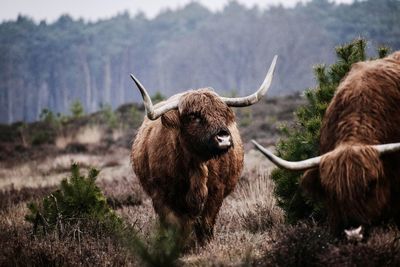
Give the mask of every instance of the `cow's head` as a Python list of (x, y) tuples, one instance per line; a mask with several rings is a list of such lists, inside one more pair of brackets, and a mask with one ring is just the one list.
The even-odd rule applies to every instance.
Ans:
[(260, 151), (275, 164), (279, 167), (289, 170), (296, 171), (306, 171), (300, 181), (300, 185), (313, 197), (323, 201), (327, 206), (330, 218), (335, 226), (357, 226), (364, 223), (369, 224), (379, 217), (383, 210), (387, 206), (390, 196), (390, 185), (384, 175), (382, 163), (379, 159), (380, 156), (400, 151), (400, 143), (367, 146), (365, 145), (353, 145), (339, 146), (334, 150), (320, 156), (297, 162), (287, 161), (276, 156), (253, 140), (256, 147)]
[(210, 89), (201, 89), (188, 92), (180, 98), (177, 110), (169, 111), (161, 116), (162, 123), (166, 127), (171, 127), (180, 131), (180, 137), (190, 151), (196, 154), (207, 158), (224, 153), (233, 145), (230, 129), (235, 123), (235, 117), (233, 111), (227, 104), (223, 102), (217, 94)]
[(235, 117), (231, 107), (242, 107), (249, 106), (257, 102), (265, 95), (271, 84), (277, 57), (275, 56), (268, 72), (260, 88), (253, 94), (246, 97), (233, 98), (221, 97), (210, 88), (206, 88), (188, 91), (174, 95), (167, 100), (154, 106), (146, 90), (136, 78), (132, 74), (131, 77), (139, 89), (142, 95), (148, 118), (151, 120), (155, 120), (161, 117), (161, 121), (164, 127), (179, 131), (179, 137), (189, 151), (201, 157), (207, 159), (225, 153), (233, 146), (233, 142), (230, 129), (235, 126)]

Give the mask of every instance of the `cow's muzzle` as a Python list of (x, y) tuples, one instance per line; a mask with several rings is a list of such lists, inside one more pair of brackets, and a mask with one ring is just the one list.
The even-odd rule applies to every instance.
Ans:
[(222, 150), (226, 150), (230, 148), (232, 145), (232, 139), (229, 130), (225, 129), (224, 130), (220, 130), (214, 137), (214, 139), (216, 142), (218, 149)]

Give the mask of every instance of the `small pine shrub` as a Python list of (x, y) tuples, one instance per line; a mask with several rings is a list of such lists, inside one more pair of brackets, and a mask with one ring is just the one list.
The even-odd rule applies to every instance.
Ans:
[(55, 115), (51, 110), (47, 109), (43, 109), (40, 114), (39, 116), (40, 120), (48, 125), (52, 126), (57, 127), (59, 123), (58, 116)]
[[(277, 149), (278, 155), (286, 160), (295, 161), (302, 160), (319, 155), (319, 133), (323, 117), (336, 89), (340, 82), (350, 69), (352, 64), (357, 62), (366, 60), (366, 41), (362, 39), (358, 39), (349, 44), (337, 47), (336, 49), (337, 59), (336, 63), (328, 67), (321, 65), (316, 66), (314, 70), (317, 82), (316, 88), (305, 90), (305, 96), (308, 103), (304, 106), (300, 107), (295, 114), (295, 123), (292, 127), (286, 126), (281, 129), (285, 137), (278, 142)], [(321, 204), (305, 196), (299, 187), (299, 180), (302, 174), (301, 172), (294, 172), (281, 169), (275, 169), (270, 177), (276, 182), (275, 193), (278, 200), (278, 204), (285, 212), (288, 223), (294, 223), (301, 219), (313, 217), (317, 221), (325, 218), (325, 213)], [(378, 50), (379, 57), (383, 57), (387, 55), (388, 49), (383, 47)]]
[(112, 129), (113, 129), (117, 128), (118, 124), (119, 123), (117, 114), (113, 111), (111, 106), (109, 105), (104, 105), (101, 110), (102, 117), (105, 121), (106, 122), (108, 127)]
[(73, 102), (70, 107), (70, 111), (72, 115), (72, 119), (73, 117), (74, 119), (82, 117), (85, 114), (84, 109), (81, 102), (78, 100), (77, 100)]
[[(152, 240), (146, 242), (137, 236), (137, 230), (123, 222), (112, 210), (107, 203), (107, 200), (95, 183), (99, 170), (91, 169), (86, 177), (81, 175), (77, 164), (73, 164), (71, 168), (71, 176), (61, 182), (60, 188), (43, 198), (39, 204), (32, 202), (28, 204), (29, 213), (25, 217), (28, 222), (32, 223), (33, 229), (33, 234), (38, 236), (38, 242), (44, 241), (46, 246), (42, 249), (32, 250), (25, 254), (26, 258), (20, 259), (24, 262), (54, 263), (60, 260), (60, 264), (70, 262), (60, 257), (55, 257), (47, 247), (52, 244), (62, 244), (70, 238), (80, 246), (84, 247), (94, 240), (102, 240), (108, 242), (113, 250), (114, 248), (118, 254), (121, 250), (132, 252), (129, 257), (136, 255), (146, 266), (177, 266), (177, 261), (181, 253), (183, 241), (179, 232), (173, 228), (161, 226), (155, 232)], [(80, 254), (74, 261), (78, 262), (82, 260)], [(29, 253), (35, 258), (29, 261)], [(45, 235), (50, 233), (55, 233), (55, 235)], [(48, 243), (45, 239), (49, 238)], [(63, 250), (62, 255), (66, 254)], [(12, 252), (8, 250), (7, 254)]]
[(108, 232), (112, 232), (122, 228), (122, 221), (109, 207), (105, 198), (100, 189), (96, 186), (95, 181), (99, 171), (95, 169), (91, 169), (87, 177), (80, 175), (78, 164), (73, 164), (71, 168), (71, 177), (62, 181), (59, 189), (44, 198), (39, 205), (32, 202), (28, 204), (29, 212), (25, 219), (33, 224), (33, 233), (36, 234), (40, 229), (45, 233), (56, 230), (62, 235), (69, 233), (68, 229), (76, 229), (80, 232), (85, 231), (105, 230)]

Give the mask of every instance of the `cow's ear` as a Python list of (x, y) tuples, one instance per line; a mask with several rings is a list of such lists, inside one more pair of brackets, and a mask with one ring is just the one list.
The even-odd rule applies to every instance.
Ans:
[(178, 129), (180, 124), (179, 115), (178, 111), (176, 110), (172, 110), (166, 113), (161, 116), (161, 120), (164, 127)]

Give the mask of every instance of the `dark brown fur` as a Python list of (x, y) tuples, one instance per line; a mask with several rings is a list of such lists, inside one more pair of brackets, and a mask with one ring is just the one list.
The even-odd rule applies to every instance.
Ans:
[(326, 205), (331, 226), (335, 229), (352, 225), (357, 226), (361, 224), (373, 224), (388, 218), (394, 218), (399, 224), (400, 220), (400, 153), (391, 154), (380, 157), (377, 152), (370, 145), (400, 142), (400, 52), (396, 52), (387, 58), (354, 64), (349, 73), (340, 84), (334, 97), (325, 114), (320, 134), (320, 154), (334, 151), (328, 155), (323, 157), (319, 168), (307, 171), (302, 180), (302, 185), (312, 196), (322, 199)]
[[(214, 224), (224, 198), (234, 189), (243, 167), (243, 149), (241, 140), (236, 126), (234, 113), (215, 93), (207, 89), (190, 91), (182, 97), (178, 106), (178, 110), (169, 111), (159, 119), (152, 121), (146, 118), (138, 132), (132, 148), (132, 161), (134, 170), (147, 194), (151, 197), (155, 211), (163, 222), (177, 226), (188, 236), (194, 226), (197, 238), (202, 243), (212, 237)], [(231, 134), (233, 145), (226, 153), (214, 153), (205, 145), (207, 136), (213, 134), (222, 128), (227, 128)], [(202, 118), (200, 122), (193, 121), (194, 115)]]

